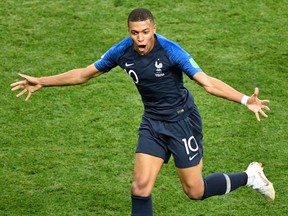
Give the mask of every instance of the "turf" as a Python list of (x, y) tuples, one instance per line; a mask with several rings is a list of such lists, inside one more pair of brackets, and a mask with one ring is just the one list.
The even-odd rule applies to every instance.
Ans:
[(254, 116), (243, 106), (210, 96), (192, 81), (185, 77), (185, 84), (193, 93), (203, 118), (205, 154), (203, 175), (218, 171), (231, 172), (244, 170), (251, 161), (257, 160), (262, 162), (266, 168), (266, 175), (273, 181), (276, 191), (276, 199), (273, 203), (267, 202), (258, 194), (249, 188), (242, 188), (228, 195), (209, 199), (202, 202), (190, 201), (183, 193), (172, 161), (163, 167), (153, 191), (154, 211), (157, 216), (180, 215), (287, 215), (287, 191), (288, 170), (287, 129), (288, 109), (286, 105), (287, 93), (288, 0), (238, 1), (234, 0), (220, 1), (213, 0), (203, 1), (186, 1), (180, 0), (166, 1), (98, 0), (44, 1), (40, 0), (26, 1), (7, 0), (0, 2), (0, 70), (2, 75), (0, 81), (1, 99), (0, 114), (0, 215), (130, 215), (130, 186), (133, 173), (134, 152), (137, 139), (137, 131), (143, 109), (140, 97), (129, 77), (117, 67), (109, 73), (80, 86), (43, 89), (33, 95), (30, 101), (24, 103), (24, 98), (15, 98), (15, 92), (11, 92), (9, 84), (19, 79), (17, 73), (26, 73), (33, 76), (46, 76), (89, 65), (96, 60), (111, 46), (127, 36), (127, 15), (134, 7), (148, 7), (154, 13), (159, 33), (177, 42), (191, 54), (206, 73), (221, 79), (247, 95), (251, 95), (257, 86), (260, 90), (260, 99), (270, 99), (270, 110), (268, 119), (257, 122)]

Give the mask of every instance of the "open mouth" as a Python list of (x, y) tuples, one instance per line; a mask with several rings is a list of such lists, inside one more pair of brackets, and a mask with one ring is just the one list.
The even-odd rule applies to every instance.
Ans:
[(138, 45), (137, 48), (138, 53), (142, 55), (146, 55), (145, 54), (147, 51), (147, 45)]
[(138, 48), (141, 49), (145, 49), (146, 47), (146, 45), (138, 45)]

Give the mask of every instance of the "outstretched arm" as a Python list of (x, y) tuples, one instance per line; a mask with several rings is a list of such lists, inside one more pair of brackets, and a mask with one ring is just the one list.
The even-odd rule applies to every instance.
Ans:
[(264, 105), (270, 101), (268, 100), (260, 100), (258, 97), (259, 92), (258, 88), (255, 88), (255, 90), (252, 96), (248, 97), (242, 93), (236, 90), (230, 86), (218, 79), (211, 77), (207, 75), (203, 72), (199, 72), (194, 75), (193, 79), (209, 93), (216, 96), (224, 98), (228, 100), (244, 104), (245, 105), (253, 112), (254, 112), (256, 117), (259, 122), (260, 120), (259, 113), (266, 118), (268, 117), (264, 111), (262, 110), (270, 110), (268, 106)]
[(52, 86), (64, 86), (82, 84), (86, 82), (90, 79), (94, 77), (96, 77), (102, 74), (103, 73), (96, 68), (95, 68), (94, 64), (92, 64), (85, 68), (83, 68), (71, 70), (67, 72), (52, 76), (44, 77), (33, 77), (26, 75), (22, 74), (18, 74), (23, 78), (23, 80), (13, 83), (9, 86), (14, 87), (10, 90), (15, 91), (21, 89), (23, 89), (20, 93), (15, 96), (19, 97), (28, 92), (28, 94), (25, 100), (26, 101), (28, 101), (33, 93), (39, 90), (43, 87)]

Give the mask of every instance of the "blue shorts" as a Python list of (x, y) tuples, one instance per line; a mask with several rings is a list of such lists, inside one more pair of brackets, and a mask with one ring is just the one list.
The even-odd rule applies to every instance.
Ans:
[(192, 113), (187, 117), (185, 119), (174, 122), (171, 122), (155, 120), (143, 116), (142, 121), (139, 128), (139, 134), (138, 145), (135, 153), (143, 153), (162, 158), (166, 164), (169, 160), (172, 153), (174, 160), (175, 166), (178, 168), (185, 168), (192, 167), (198, 165), (200, 161), (203, 156), (202, 136), (202, 123), (200, 115), (195, 104), (195, 106)]

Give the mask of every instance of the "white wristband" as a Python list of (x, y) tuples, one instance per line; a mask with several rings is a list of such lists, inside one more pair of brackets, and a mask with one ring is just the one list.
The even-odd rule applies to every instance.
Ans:
[(244, 95), (241, 100), (241, 104), (242, 104), (246, 106), (247, 102), (249, 98), (249, 96), (245, 95)]

